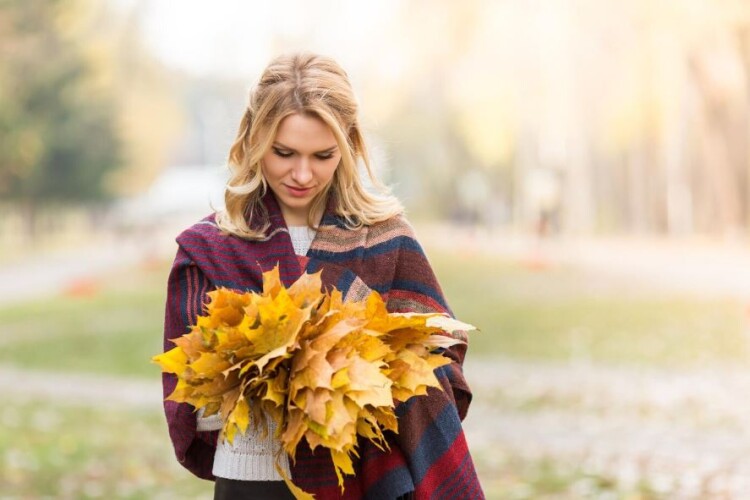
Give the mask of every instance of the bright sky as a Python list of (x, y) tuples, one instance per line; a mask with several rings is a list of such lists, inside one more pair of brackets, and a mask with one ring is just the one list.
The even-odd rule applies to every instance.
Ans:
[(306, 49), (324, 53), (340, 59), (342, 63), (356, 62), (358, 50), (378, 40), (392, 11), (397, 5), (395, 0), (371, 2), (352, 2), (329, 0), (312, 2), (295, 0), (276, 0), (272, 2), (250, 2), (234, 0), (216, 0), (209, 2), (202, 0), (112, 0), (116, 5), (126, 8), (136, 6), (141, 9), (144, 34), (147, 43), (163, 62), (200, 74), (223, 75), (244, 78), (257, 75), (273, 55), (280, 50)]

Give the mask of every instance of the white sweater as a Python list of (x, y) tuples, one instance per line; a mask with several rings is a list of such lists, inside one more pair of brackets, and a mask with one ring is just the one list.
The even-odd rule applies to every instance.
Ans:
[[(269, 433), (264, 437), (254, 431), (252, 424), (248, 429), (246, 435), (236, 434), (233, 444), (218, 439), (212, 473), (217, 477), (236, 480), (281, 481), (282, 479), (275, 467), (275, 462), (277, 454), (281, 457), (280, 465), (287, 475), (291, 477), (287, 453), (279, 453), (282, 444), (274, 437), (276, 428), (274, 423), (271, 419), (268, 423)], [(289, 232), (296, 255), (306, 255), (316, 232), (306, 226), (289, 226)], [(203, 418), (203, 409), (199, 409), (197, 420), (197, 431), (210, 431), (222, 429), (222, 422), (219, 414)]]

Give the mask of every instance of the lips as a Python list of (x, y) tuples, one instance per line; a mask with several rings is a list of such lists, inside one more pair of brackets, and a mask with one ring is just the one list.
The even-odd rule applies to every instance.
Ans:
[(312, 192), (313, 187), (307, 188), (298, 188), (287, 185), (285, 185), (285, 187), (289, 193), (293, 196), (298, 197), (303, 197), (307, 195)]

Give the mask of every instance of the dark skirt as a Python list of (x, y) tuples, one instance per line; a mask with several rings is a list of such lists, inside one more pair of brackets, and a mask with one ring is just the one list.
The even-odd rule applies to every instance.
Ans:
[[(254, 481), (234, 480), (217, 477), (215, 483), (214, 500), (253, 500), (257, 499), (282, 500), (294, 500), (294, 497), (286, 485), (283, 481)], [(396, 500), (412, 500), (416, 497), (413, 492), (401, 496)]]
[(258, 499), (281, 500), (294, 500), (294, 497), (286, 485), (283, 481), (249, 481), (228, 479), (217, 477), (215, 483), (214, 496), (214, 500), (254, 500)]

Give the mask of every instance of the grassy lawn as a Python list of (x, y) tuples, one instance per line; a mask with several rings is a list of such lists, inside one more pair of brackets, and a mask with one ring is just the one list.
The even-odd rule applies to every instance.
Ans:
[[(458, 318), (480, 327), (471, 339), (470, 356), (488, 356), (500, 354), (521, 359), (553, 360), (582, 359), (597, 362), (691, 367), (715, 363), (737, 362), (746, 359), (742, 302), (730, 299), (706, 300), (665, 294), (643, 293), (615, 285), (570, 269), (531, 270), (519, 264), (485, 257), (431, 253), (430, 258), (450, 303)], [(67, 296), (0, 309), (4, 333), (0, 340), (0, 363), (50, 370), (96, 372), (139, 377), (156, 377), (159, 369), (148, 361), (150, 357), (160, 351), (167, 263), (159, 266), (116, 273), (102, 281), (97, 293), (90, 296)]]
[(35, 401), (14, 401), (12, 406), (6, 405), (0, 412), (0, 479), (2, 486), (1, 498), (117, 498), (140, 499), (163, 498), (212, 498), (213, 484), (196, 478), (174, 460), (162, 414), (156, 412), (115, 409), (97, 409), (82, 406), (52, 405)]
[(510, 456), (496, 452), (491, 455), (473, 454), (480, 474), (484, 493), (488, 499), (512, 499), (516, 500), (549, 499), (615, 498), (620, 499), (655, 500), (665, 497), (654, 491), (650, 485), (644, 482), (628, 485), (621, 484), (616, 478), (589, 471), (578, 463), (570, 463), (545, 457), (532, 460), (525, 460), (516, 456)]
[[(63, 296), (53, 300), (34, 302), (0, 310), (0, 320), (6, 327), (1, 343), (0, 363), (11, 364), (26, 368), (41, 368), (50, 370), (96, 372), (127, 376), (156, 377), (160, 370), (149, 362), (150, 357), (162, 349), (161, 332), (164, 314), (164, 293), (154, 279), (155, 274), (165, 275), (165, 269), (132, 274), (124, 287), (118, 277), (94, 296), (78, 297)], [(137, 288), (136, 281), (143, 285)]]
[[(20, 401), (0, 411), (0, 424), (6, 432), (0, 433), (0, 482), (3, 486), (2, 494), (14, 498), (111, 498), (138, 499), (175, 498), (212, 498), (212, 483), (197, 479), (179, 466), (173, 455), (161, 413), (148, 410), (96, 409), (86, 406), (43, 403), (39, 401)], [(625, 487), (612, 478), (595, 474), (575, 465), (552, 461), (543, 457), (535, 460), (526, 460), (498, 453), (485, 456), (480, 453), (474, 456), (488, 499), (573, 498), (626, 498), (655, 499), (647, 485)]]
[(738, 300), (726, 298), (703, 299), (675, 294), (650, 292), (571, 269), (561, 268), (534, 270), (517, 263), (500, 260), (485, 256), (462, 256), (434, 253), (429, 256), (456, 317), (478, 327), (481, 331), (472, 335), (469, 352), (471, 356), (491, 356), (499, 354), (521, 359), (550, 360), (584, 360), (605, 363), (691, 367), (715, 363), (740, 362), (746, 359), (744, 305)]

